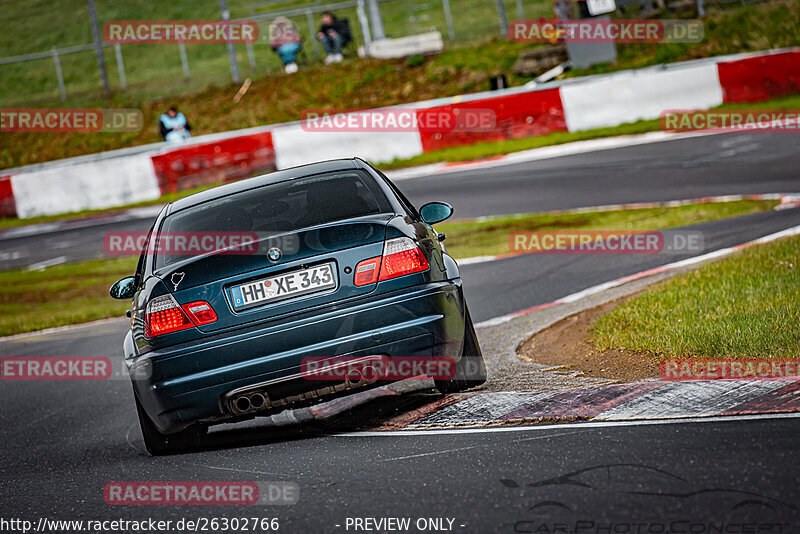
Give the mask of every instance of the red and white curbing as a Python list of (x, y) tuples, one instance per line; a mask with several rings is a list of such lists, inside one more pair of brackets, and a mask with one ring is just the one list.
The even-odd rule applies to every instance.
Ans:
[(438, 401), (430, 405), (385, 421), (373, 430), (413, 430), (449, 427), (482, 426), (495, 426), (536, 422), (611, 421), (668, 419), (800, 412), (800, 380), (792, 380), (726, 380), (679, 382), (638, 382), (541, 393), (488, 392), (469, 393), (446, 397), (451, 402)]
[[(713, 260), (717, 260), (731, 255), (738, 251), (757, 245), (771, 242), (788, 237), (800, 234), (800, 226), (795, 226), (736, 246), (719, 249), (709, 253), (689, 258), (632, 274), (588, 288), (561, 298), (551, 302), (541, 304), (475, 324), (475, 328), (483, 328), (505, 323), (519, 317), (562, 304), (575, 302), (582, 299), (642, 278)], [(463, 260), (459, 263), (463, 265)]]
[[(118, 152), (101, 157), (64, 160), (31, 168), (11, 169), (0, 175), (0, 216), (32, 217), (86, 209), (102, 209), (155, 198), (166, 192), (240, 178), (262, 172), (330, 158), (358, 156), (379, 163), (477, 142), (529, 137), (560, 131), (572, 132), (658, 117), (667, 109), (705, 109), (726, 103), (759, 101), (800, 91), (800, 48), (789, 49), (719, 57), (569, 80), (552, 87), (529, 88), (524, 87), (407, 104), (420, 112), (457, 107), (493, 110), (497, 120), (494, 131), (437, 133), (428, 131), (323, 133), (304, 131), (298, 123), (282, 124), (199, 137), (182, 146)], [(538, 154), (542, 157), (566, 150), (553, 147)], [(497, 158), (512, 163), (513, 156)], [(594, 146), (604, 146), (601, 139)]]

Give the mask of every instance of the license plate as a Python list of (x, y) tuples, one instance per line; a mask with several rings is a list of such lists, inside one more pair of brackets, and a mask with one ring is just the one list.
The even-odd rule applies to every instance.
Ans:
[(336, 280), (334, 274), (333, 263), (327, 263), (258, 280), (230, 288), (234, 311), (262, 304), (279, 301), (313, 293), (321, 292), (336, 287)]

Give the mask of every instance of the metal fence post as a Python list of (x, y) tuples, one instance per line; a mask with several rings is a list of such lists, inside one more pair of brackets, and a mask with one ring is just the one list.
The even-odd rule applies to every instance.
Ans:
[(446, 22), (448, 34), (450, 40), (455, 40), (455, 35), (453, 22), (451, 12), (449, 0), (442, 0), (442, 3)]
[(524, 20), (524, 11), (523, 7), (522, 0), (516, 0), (516, 4), (517, 10), (518, 19), (523, 20)]
[(115, 43), (114, 48), (115, 56), (117, 64), (121, 88), (124, 90), (127, 89), (127, 83), (121, 47), (119, 43)]
[[(235, 83), (240, 83), (240, 79), (237, 59), (234, 45), (232, 41), (228, 40), (226, 44), (229, 58), (232, 80)], [(230, 13), (227, 4), (227, 0), (219, 0), (222, 19), (226, 21), (230, 20)]]
[(508, 24), (504, 5), (503, 0), (496, 0), (500, 26), (502, 36), (507, 37), (508, 35)]
[(378, 0), (367, 0), (369, 9), (369, 13), (372, 30), (372, 37), (375, 41), (385, 39), (385, 33), (380, 6)]
[(319, 58), (321, 53), (320, 49), (320, 45), (317, 39), (314, 23), (313, 15), (311, 10), (307, 10), (306, 15), (309, 28), (310, 39), (313, 43), (313, 49), (315, 57)]
[(254, 50), (252, 43), (247, 42), (249, 43), (246, 43), (246, 48), (250, 67), (255, 67), (256, 65)]
[(188, 79), (190, 76), (189, 66), (184, 43), (182, 40), (178, 43), (181, 61), (183, 70), (184, 78)]
[(364, 52), (367, 57), (369, 57), (370, 53), (371, 38), (369, 24), (364, 4), (364, 0), (357, 0), (357, 12), (363, 36), (364, 46)]
[(89, 9), (90, 19), (95, 49), (103, 87), (104, 97), (109, 100), (110, 97), (110, 90), (105, 62), (101, 36), (98, 23), (94, 0), (87, 0)]
[(59, 55), (56, 46), (52, 46), (51, 51), (55, 66), (61, 101), (65, 102), (67, 98), (61, 65)]

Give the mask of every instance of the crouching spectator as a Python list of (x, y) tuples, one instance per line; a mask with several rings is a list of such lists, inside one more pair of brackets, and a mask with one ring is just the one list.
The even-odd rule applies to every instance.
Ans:
[(336, 17), (330, 12), (325, 12), (322, 16), (322, 22), (317, 36), (323, 47), (327, 55), (324, 62), (328, 64), (341, 62), (343, 58), (342, 53), (343, 48), (352, 41), (352, 36), (348, 19), (340, 19)]
[(172, 143), (179, 143), (191, 137), (190, 132), (191, 126), (183, 113), (178, 111), (176, 107), (171, 106), (168, 111), (160, 116), (159, 121), (160, 132), (165, 141)]
[(270, 47), (277, 53), (281, 60), (287, 74), (298, 72), (297, 57), (302, 47), (302, 39), (295, 25), (288, 18), (280, 16), (276, 18), (270, 25)]

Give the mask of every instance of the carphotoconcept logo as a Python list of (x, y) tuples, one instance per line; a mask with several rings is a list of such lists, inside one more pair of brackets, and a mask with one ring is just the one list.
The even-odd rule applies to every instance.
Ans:
[(103, 38), (106, 42), (114, 44), (147, 43), (178, 43), (191, 44), (216, 43), (253, 44), (258, 40), (259, 29), (257, 23), (250, 21), (190, 20), (113, 20), (105, 23), (103, 29)]
[(80, 132), (84, 133), (103, 132), (139, 132), (143, 126), (143, 115), (141, 110), (121, 108), (99, 109), (77, 108), (5, 108), (0, 111), (0, 132)]

